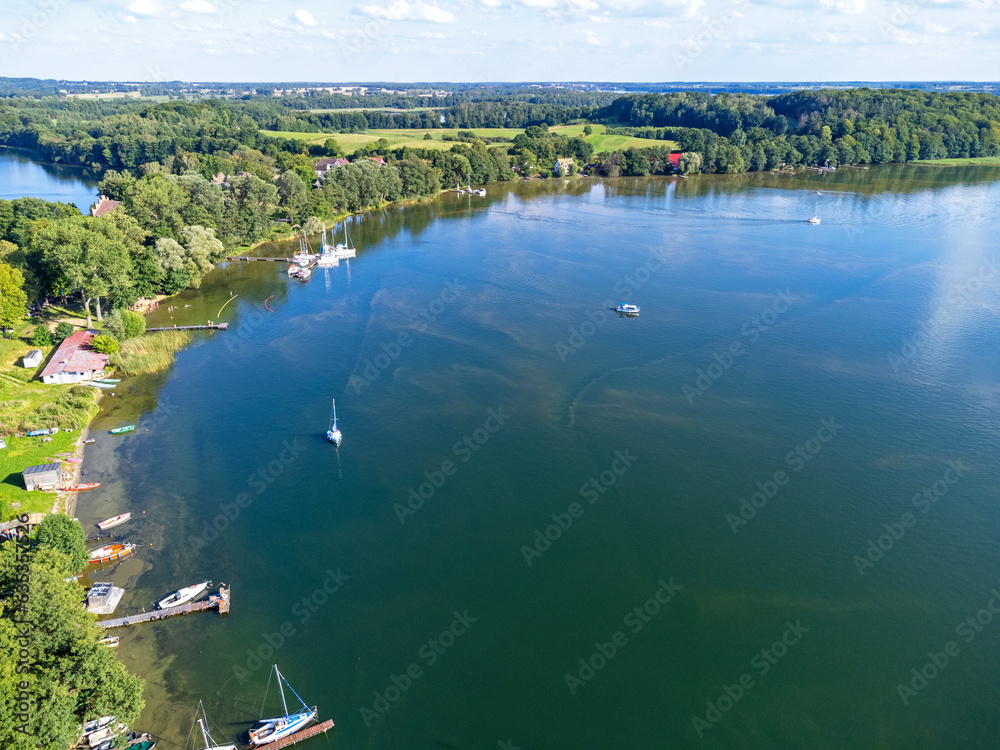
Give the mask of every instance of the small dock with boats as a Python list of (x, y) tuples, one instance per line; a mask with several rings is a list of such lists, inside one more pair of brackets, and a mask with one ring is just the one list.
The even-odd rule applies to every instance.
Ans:
[(178, 326), (147, 328), (145, 332), (172, 331), (183, 331), (206, 330), (227, 330), (229, 324), (226, 322), (223, 323), (200, 325)]
[(104, 629), (127, 627), (137, 624), (161, 620), (169, 617), (203, 611), (218, 610), (220, 615), (225, 615), (229, 613), (231, 599), (230, 594), (230, 587), (223, 585), (217, 595), (213, 595), (207, 600), (142, 613), (104, 621), (99, 621), (98, 625)]

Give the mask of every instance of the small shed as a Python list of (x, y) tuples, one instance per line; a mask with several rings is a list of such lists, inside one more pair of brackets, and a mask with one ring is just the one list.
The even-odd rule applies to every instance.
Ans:
[(43, 355), (40, 349), (34, 349), (23, 356), (23, 367), (28, 368), (33, 368), (39, 366), (43, 359)]
[(109, 582), (100, 582), (94, 584), (87, 595), (87, 611), (103, 615), (112, 614), (120, 601), (124, 593), (123, 589), (115, 587)]
[(61, 466), (59, 462), (51, 463), (33, 466), (26, 468), (22, 473), (22, 475), (26, 490), (30, 491), (37, 490), (48, 490), (58, 488), (61, 484)]

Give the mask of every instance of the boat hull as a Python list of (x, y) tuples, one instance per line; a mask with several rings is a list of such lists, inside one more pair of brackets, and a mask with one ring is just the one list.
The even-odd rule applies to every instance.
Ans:
[(207, 581), (206, 582), (183, 588), (171, 595), (161, 600), (157, 604), (157, 609), (165, 609), (183, 605), (193, 600), (203, 593), (209, 585)]
[(313, 707), (308, 711), (279, 718), (264, 720), (254, 729), (250, 731), (250, 741), (253, 746), (265, 745), (285, 738), (308, 725), (317, 716), (317, 708)]
[(126, 522), (130, 519), (131, 513), (130, 512), (122, 514), (110, 518), (97, 524), (98, 528), (104, 530), (112, 528)]
[(111, 434), (121, 434), (133, 431), (135, 429), (135, 425), (128, 426), (111, 429), (110, 431)]
[(99, 487), (101, 483), (84, 483), (86, 484), (74, 485), (61, 488), (61, 491), (70, 492), (81, 492), (95, 489)]

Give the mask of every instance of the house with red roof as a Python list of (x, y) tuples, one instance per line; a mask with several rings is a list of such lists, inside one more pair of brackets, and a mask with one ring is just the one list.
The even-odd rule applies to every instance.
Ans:
[(100, 195), (99, 201), (91, 206), (90, 210), (92, 217), (102, 217), (122, 204), (118, 201), (113, 200), (104, 195)]
[(99, 330), (88, 329), (77, 332), (64, 340), (52, 355), (50, 360), (39, 376), (43, 383), (50, 384), (74, 383), (91, 380), (103, 376), (109, 357), (92, 349), (91, 344), (94, 337), (99, 334)]

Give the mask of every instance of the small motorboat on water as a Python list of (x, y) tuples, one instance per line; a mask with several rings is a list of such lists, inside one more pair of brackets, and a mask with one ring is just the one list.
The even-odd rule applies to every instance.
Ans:
[(185, 604), (198, 597), (212, 583), (206, 579), (205, 581), (182, 588), (161, 600), (156, 605), (158, 609), (164, 609)]
[(815, 216), (807, 220), (807, 224), (808, 223), (812, 225), (817, 225), (821, 223), (821, 219), (817, 216)]
[(337, 420), (335, 408), (335, 398), (332, 404), (331, 423), (327, 433), (327, 437), (329, 441), (335, 444), (338, 448), (342, 441), (342, 434), (337, 425)]
[[(308, 707), (291, 687), (280, 673), (275, 664), (274, 671), (276, 675), (285, 714), (280, 717), (270, 719), (260, 720), (257, 726), (249, 731), (249, 738), (252, 745), (257, 746), (283, 739), (305, 727), (316, 718), (318, 711), (316, 706)], [(301, 708), (295, 713), (289, 713), (282, 685), (287, 685), (295, 697), (300, 700)]]
[(616, 308), (616, 312), (620, 314), (627, 315), (639, 315), (640, 309), (638, 306), (624, 303), (620, 303)]
[(60, 488), (61, 491), (68, 492), (80, 492), (94, 489), (100, 486), (100, 482), (95, 482), (93, 483), (84, 483)]
[(96, 565), (120, 560), (132, 553), (135, 549), (135, 545), (131, 543), (116, 543), (101, 547), (91, 551), (89, 555), (89, 564)]
[(103, 645), (113, 649), (118, 647), (121, 639), (117, 636), (108, 636), (103, 638), (98, 641), (99, 645)]
[(107, 519), (97, 524), (98, 528), (104, 530), (112, 528), (126, 522), (130, 519), (131, 513), (127, 512)]

